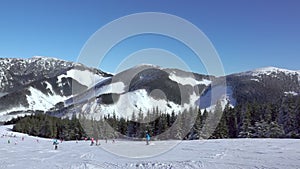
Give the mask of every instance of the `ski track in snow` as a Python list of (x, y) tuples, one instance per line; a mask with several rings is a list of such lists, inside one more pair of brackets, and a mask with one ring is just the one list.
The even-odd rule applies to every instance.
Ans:
[[(77, 143), (73, 141), (63, 142), (59, 144), (58, 150), (53, 150), (52, 140), (34, 137), (23, 134), (7, 131), (7, 126), (0, 126), (0, 164), (0, 169), (49, 169), (97, 169), (101, 168), (110, 169), (134, 168), (141, 169), (196, 169), (200, 168), (211, 169), (217, 169), (221, 168), (230, 169), (250, 169), (254, 168), (265, 169), (273, 169), (300, 168), (300, 144), (299, 140), (287, 139), (235, 139), (213, 140), (181, 141), (153, 141), (150, 146), (146, 146), (144, 142), (137, 142), (116, 140), (116, 143), (100, 141), (101, 146), (89, 146), (90, 141), (80, 141)], [(148, 158), (128, 158), (115, 155), (104, 149), (115, 148), (122, 148), (124, 152), (134, 149), (145, 150), (159, 149), (175, 143), (178, 145), (164, 153)], [(12, 132), (17, 137), (1, 137), (4, 134), (11, 135)], [(6, 143), (10, 138), (11, 144)], [(20, 137), (25, 137), (23, 142)], [(35, 140), (39, 139), (39, 143)], [(15, 145), (15, 141), (19, 142)]]

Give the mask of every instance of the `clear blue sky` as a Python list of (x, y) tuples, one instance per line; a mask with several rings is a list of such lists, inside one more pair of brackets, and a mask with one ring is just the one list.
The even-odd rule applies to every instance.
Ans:
[[(0, 57), (13, 57), (26, 58), (37, 55), (56, 57), (71, 61), (76, 61), (81, 49), (90, 36), (100, 28), (111, 21), (123, 16), (139, 12), (162, 12), (176, 15), (191, 22), (204, 32), (214, 45), (223, 63), (226, 74), (254, 69), (260, 67), (273, 66), (295, 70), (300, 70), (300, 2), (296, 0), (262, 0), (210, 1), (192, 0), (188, 1), (180, 0), (109, 0), (105, 1), (99, 0), (89, 0), (85, 1), (75, 0), (43, 0), (0, 0)], [(178, 49), (178, 43), (164, 37), (147, 35), (143, 37), (134, 37), (119, 44), (111, 54), (116, 55), (114, 60), (105, 60), (99, 68), (105, 71), (113, 72), (120, 61), (130, 53), (145, 48), (162, 48), (178, 55), (184, 60), (189, 60), (189, 51), (183, 47), (182, 51)], [(199, 68), (191, 63), (193, 71), (203, 73), (203, 69)]]

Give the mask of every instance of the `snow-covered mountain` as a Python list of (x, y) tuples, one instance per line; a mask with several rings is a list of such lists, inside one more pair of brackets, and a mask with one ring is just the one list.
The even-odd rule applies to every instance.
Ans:
[[(280, 68), (272, 67), (264, 67), (266, 68), (261, 68), (250, 71), (235, 74), (227, 76), (227, 78), (231, 84), (235, 86), (243, 84), (249, 86), (247, 87), (251, 86), (256, 88), (258, 91), (260, 87), (263, 88), (271, 90), (273, 95), (296, 95), (300, 94), (300, 72), (298, 71), (289, 70)], [(238, 80), (239, 82), (235, 81)]]
[(106, 77), (111, 76), (98, 70), (86, 67), (80, 64), (64, 61), (53, 58), (41, 57), (34, 57), (29, 59), (16, 59), (4, 58), (0, 59), (0, 115), (0, 121), (4, 121), (16, 116), (31, 113), (27, 111), (46, 111), (53, 107), (58, 103), (67, 99), (93, 86), (94, 82), (100, 81)]
[(75, 114), (84, 114), (86, 117), (98, 119), (106, 114), (111, 114), (115, 113), (117, 116), (130, 117), (132, 113), (145, 112), (157, 108), (161, 111), (169, 113), (175, 112), (180, 112), (191, 107), (198, 106), (202, 109), (213, 110), (216, 102), (220, 100), (223, 107), (228, 103), (232, 106), (250, 101), (261, 102), (272, 102), (279, 98), (293, 96), (298, 96), (300, 92), (300, 72), (270, 67), (229, 75), (225, 77), (217, 77), (188, 72), (176, 69), (166, 69), (152, 65), (139, 65), (114, 75), (108, 74), (96, 69), (86, 67), (80, 64), (60, 60), (52, 58), (38, 57), (28, 59), (0, 59), (1, 70), (0, 73), (0, 121), (5, 121), (10, 119), (19, 115), (29, 114), (36, 111), (46, 112), (52, 115), (63, 117), (69, 117)]
[[(223, 77), (216, 77), (198, 74), (175, 69), (165, 69), (151, 65), (139, 65), (118, 74), (99, 83), (92, 89), (82, 94), (76, 96), (59, 105), (56, 110), (50, 113), (61, 116), (70, 116), (74, 113), (76, 114), (80, 113), (90, 118), (98, 119), (104, 115), (115, 113), (117, 116), (130, 117), (132, 113), (145, 112), (157, 107), (162, 111), (168, 113), (175, 112), (181, 112), (185, 109), (195, 106), (199, 106), (201, 110), (205, 109), (213, 111), (217, 101), (220, 101), (223, 109), (227, 103), (233, 107), (238, 104), (242, 104), (250, 101), (264, 103), (273, 103), (280, 98), (288, 96), (296, 96), (300, 93), (299, 78), (298, 72), (275, 68), (264, 68)], [(60, 107), (63, 105), (67, 107)]]
[(196, 103), (200, 96), (202, 91), (210, 85), (214, 77), (205, 75), (201, 75), (176, 69), (165, 69), (151, 65), (139, 65), (115, 75), (100, 82), (92, 88), (81, 94), (67, 100), (62, 104), (57, 105), (56, 110), (50, 113), (52, 114), (62, 116), (70, 116), (74, 113), (80, 113), (90, 118), (99, 119), (104, 115), (116, 113), (116, 115), (124, 117), (131, 117), (132, 113), (144, 112), (144, 113), (157, 107), (161, 111), (169, 113), (182, 111), (196, 105)]
[(299, 82), (300, 80), (300, 71), (289, 70), (287, 69), (278, 68), (270, 66), (270, 67), (259, 68), (254, 70), (241, 73), (237, 73), (242, 76), (252, 76), (254, 77), (253, 80), (260, 80), (258, 79), (264, 76), (268, 76), (277, 77), (281, 75), (291, 76), (295, 76), (298, 77)]

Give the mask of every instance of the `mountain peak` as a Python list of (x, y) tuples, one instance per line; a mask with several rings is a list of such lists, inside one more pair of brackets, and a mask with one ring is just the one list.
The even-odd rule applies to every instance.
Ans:
[(280, 68), (275, 67), (271, 66), (267, 67), (265, 67), (253, 70), (252, 72), (255, 74), (265, 74), (269, 75), (273, 73), (279, 73), (281, 72), (287, 74), (299, 74), (299, 72), (297, 71), (291, 70)]
[(38, 59), (51, 60), (62, 60), (54, 57), (46, 56), (41, 56), (35, 55), (37, 56), (32, 56), (31, 59)]
[(156, 65), (143, 63), (144, 64), (140, 64), (133, 67), (136, 68), (149, 68), (147, 67), (152, 68), (156, 68), (161, 69), (161, 67)]
[(294, 72), (296, 71), (281, 68), (270, 66), (266, 67), (264, 67), (253, 70), (253, 72), (280, 72), (278, 71), (283, 72)]
[(270, 75), (276, 73), (274, 74), (280, 73), (291, 74), (296, 75), (296, 74), (300, 75), (300, 72), (299, 71), (284, 69), (285, 68), (280, 68), (272, 66), (267, 66), (269, 67), (264, 67), (255, 69), (253, 70), (240, 73), (237, 74), (239, 75), (243, 75), (256, 76), (264, 74), (266, 75)]

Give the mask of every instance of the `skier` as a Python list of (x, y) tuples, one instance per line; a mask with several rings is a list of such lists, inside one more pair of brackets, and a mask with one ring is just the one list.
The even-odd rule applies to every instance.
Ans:
[(90, 146), (93, 146), (94, 142), (94, 138), (91, 138), (91, 142)]
[(58, 148), (58, 144), (59, 144), (57, 139), (54, 139), (53, 141), (54, 149), (57, 150)]
[(146, 136), (146, 145), (149, 145), (150, 137), (149, 133), (147, 133)]

